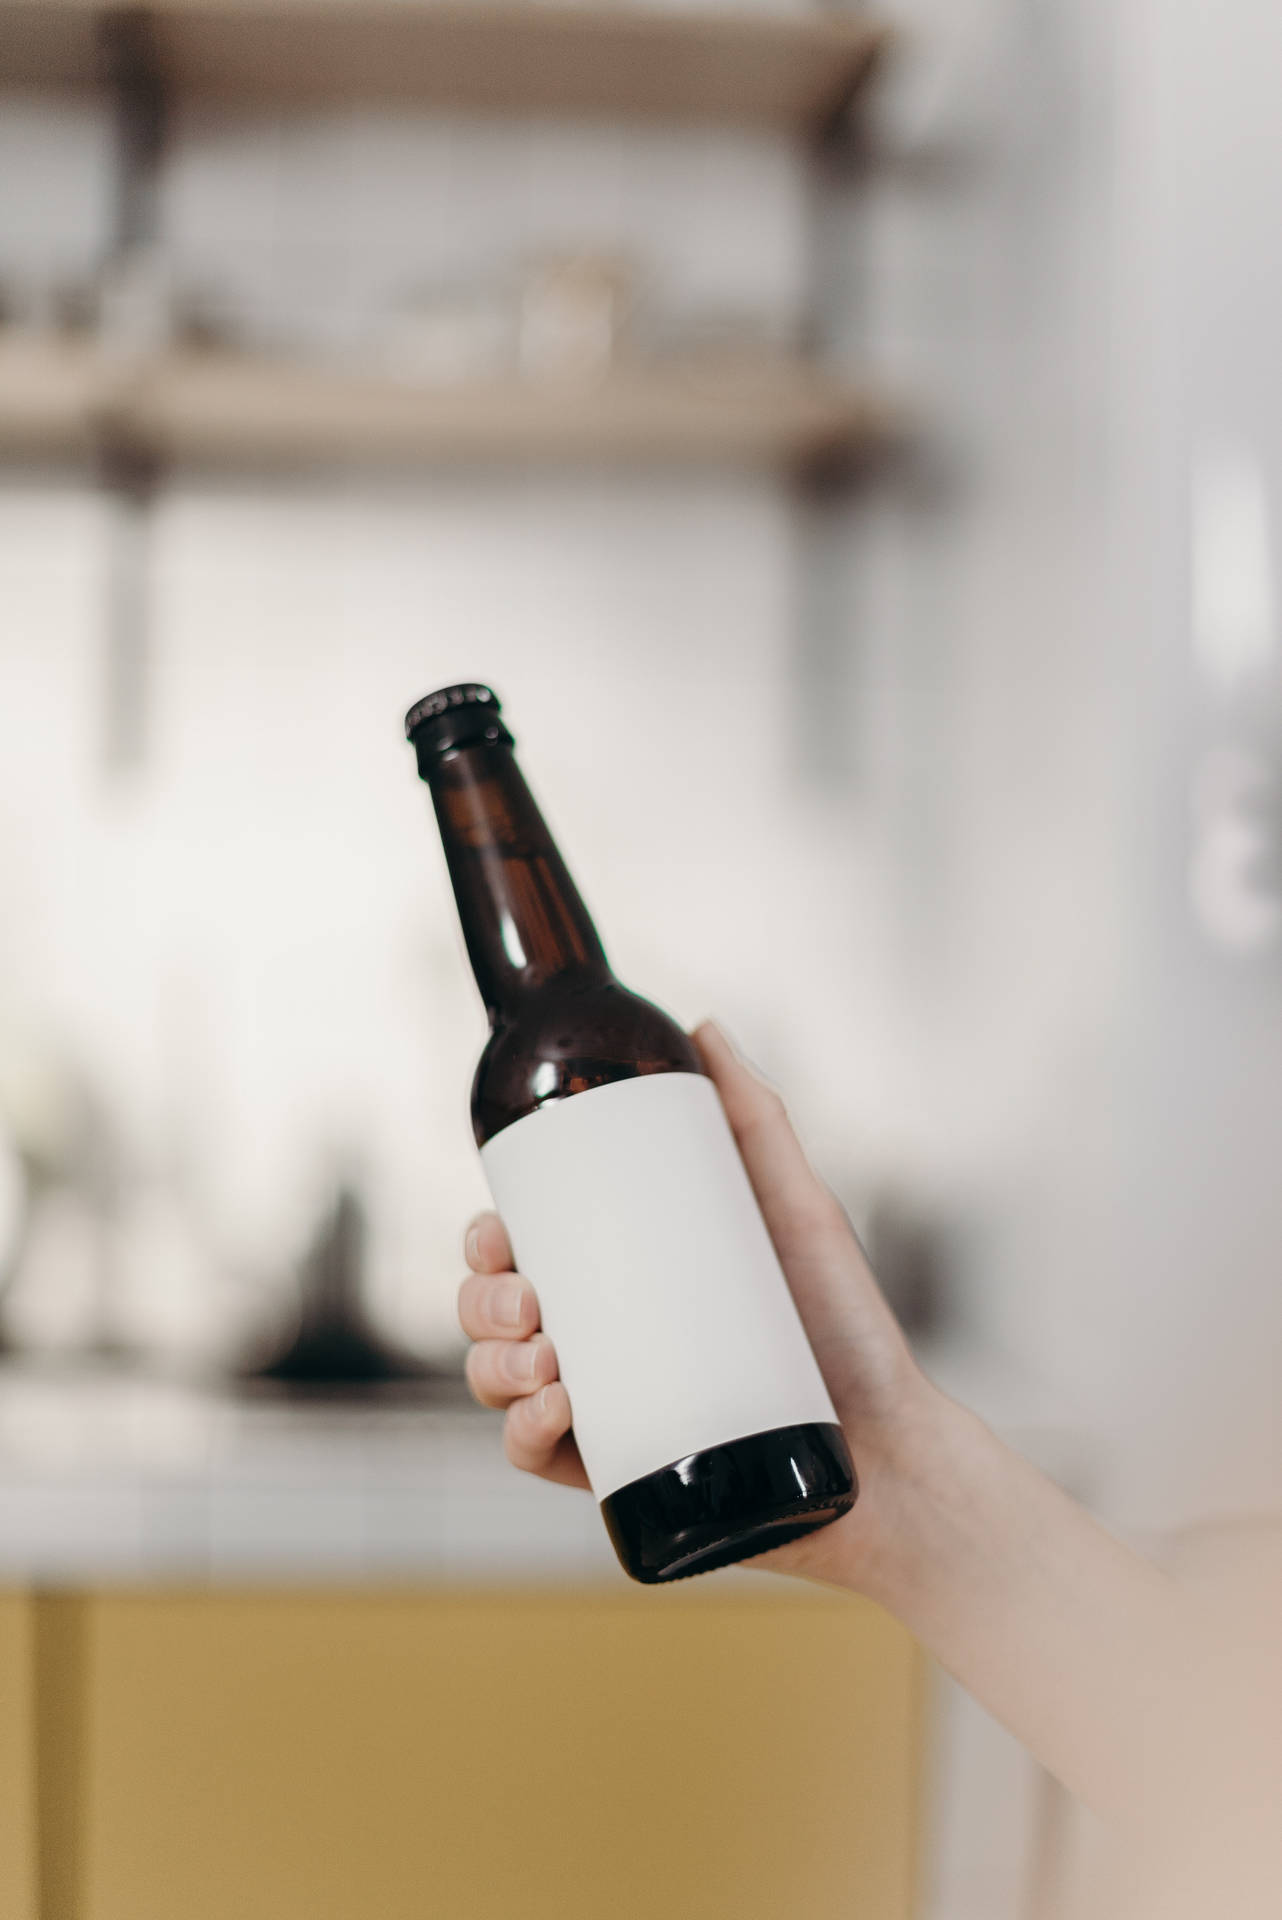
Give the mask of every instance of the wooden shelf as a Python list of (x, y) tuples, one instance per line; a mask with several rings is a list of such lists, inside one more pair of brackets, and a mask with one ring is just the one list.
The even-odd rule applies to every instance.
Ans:
[(891, 409), (871, 393), (801, 361), (630, 368), (599, 383), (503, 381), (435, 388), (283, 361), (184, 350), (132, 365), (112, 359), (91, 346), (11, 338), (0, 341), (0, 454), (15, 457), (87, 452), (107, 441), (141, 448), (163, 459), (234, 468), (297, 468), (350, 458), (410, 464), (569, 460), (797, 465), (851, 453), (886, 438), (896, 427)]
[[(145, 9), (157, 71), (181, 96), (298, 104), (363, 99), (411, 101), (469, 110), (710, 121), (801, 132), (819, 130), (845, 108), (886, 39), (885, 29), (858, 14), (771, 15), (714, 11), (676, 12), (588, 0), (582, 5), (459, 0), (161, 0)], [(99, 0), (0, 0), (0, 83), (91, 82), (100, 72), (100, 28), (117, 12)]]

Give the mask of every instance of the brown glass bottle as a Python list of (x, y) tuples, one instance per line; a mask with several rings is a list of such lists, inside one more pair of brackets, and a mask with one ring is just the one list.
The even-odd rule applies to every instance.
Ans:
[[(828, 1523), (855, 1499), (854, 1470), (696, 1050), (679, 1024), (614, 978), (590, 917), (516, 763), (497, 699), (487, 687), (461, 684), (426, 697), (407, 714), (406, 730), (434, 803), (467, 948), (492, 1027), (471, 1090), (474, 1133), (519, 1261), (540, 1292), (546, 1328), (558, 1347), (581, 1449), (619, 1558), (631, 1576), (652, 1584), (751, 1556)], [(736, 1360), (707, 1330), (717, 1316), (745, 1327), (739, 1375), (723, 1377)], [(765, 1369), (777, 1364), (788, 1377), (776, 1389)], [(736, 1248), (741, 1249), (744, 1297), (737, 1296)], [(701, 1298), (712, 1266), (717, 1303)], [(774, 1422), (771, 1409), (807, 1415)], [(681, 1076), (641, 1088), (653, 1076)]]

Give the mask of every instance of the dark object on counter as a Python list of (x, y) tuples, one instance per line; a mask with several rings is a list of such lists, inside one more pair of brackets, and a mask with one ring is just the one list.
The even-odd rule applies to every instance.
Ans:
[(882, 1291), (906, 1334), (916, 1340), (935, 1340), (954, 1330), (948, 1259), (949, 1242), (935, 1218), (903, 1192), (887, 1188), (876, 1194), (867, 1218), (864, 1240), (869, 1260)]
[(287, 1346), (265, 1363), (248, 1369), (244, 1378), (301, 1393), (339, 1396), (396, 1385), (422, 1387), (435, 1376), (428, 1364), (389, 1343), (371, 1326), (361, 1296), (366, 1215), (357, 1194), (347, 1186), (340, 1188), (334, 1206), (318, 1232), (300, 1272), (301, 1311), (297, 1330)]

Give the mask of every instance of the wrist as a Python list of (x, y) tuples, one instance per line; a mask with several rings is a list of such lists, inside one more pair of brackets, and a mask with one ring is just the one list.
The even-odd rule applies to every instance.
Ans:
[(995, 1442), (981, 1421), (942, 1392), (915, 1367), (902, 1388), (894, 1414), (872, 1434), (861, 1434), (853, 1442), (861, 1489), (836, 1576), (840, 1583), (902, 1618), (914, 1613), (914, 1600), (925, 1582), (945, 1577), (955, 1549), (964, 1541), (968, 1485), (973, 1483), (985, 1445)]

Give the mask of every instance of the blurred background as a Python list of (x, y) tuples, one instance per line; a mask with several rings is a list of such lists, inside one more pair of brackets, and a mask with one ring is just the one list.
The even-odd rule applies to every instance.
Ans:
[[(464, 1408), (454, 1307), (463, 1223), (485, 1197), (466, 1121), (469, 1078), (484, 1035), (425, 794), (399, 730), (410, 700), (453, 678), (490, 681), (620, 974), (689, 1022), (714, 1012), (781, 1087), (933, 1373), (1127, 1536), (1147, 1545), (1187, 1521), (1281, 1501), (1282, 693), (1274, 554), (1282, 457), (1282, 246), (1276, 214), (1282, 21), (1267, 0), (893, 0), (869, 14), (791, 0), (731, 7), (164, 0), (152, 10), (0, 0), (0, 1567), (14, 1592), (388, 1582), (608, 1588), (614, 1576), (590, 1504), (504, 1475), (494, 1421)], [(857, 1908), (814, 1888), (794, 1913), (1062, 1920), (1090, 1840), (1076, 1815), (994, 1726), (936, 1682), (899, 1813), (912, 1868)], [(66, 1913), (151, 1915), (142, 1882), (99, 1880), (83, 1849)], [(357, 1913), (300, 1892), (299, 1866), (264, 1914)], [(784, 1913), (747, 1893), (688, 1913)]]

